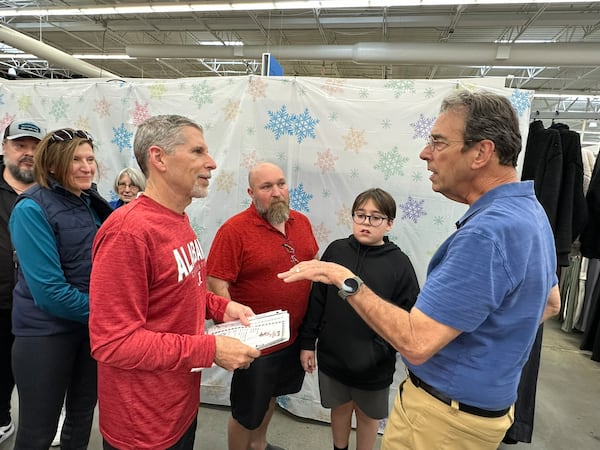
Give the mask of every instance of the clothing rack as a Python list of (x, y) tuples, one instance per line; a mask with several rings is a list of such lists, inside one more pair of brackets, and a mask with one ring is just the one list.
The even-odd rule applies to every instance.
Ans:
[(570, 119), (593, 120), (600, 120), (600, 112), (571, 112), (567, 111), (563, 112), (556, 111), (552, 112), (541, 112), (538, 110), (534, 110), (536, 111), (531, 111), (530, 118), (532, 120), (552, 119), (557, 120), (561, 119), (565, 120)]

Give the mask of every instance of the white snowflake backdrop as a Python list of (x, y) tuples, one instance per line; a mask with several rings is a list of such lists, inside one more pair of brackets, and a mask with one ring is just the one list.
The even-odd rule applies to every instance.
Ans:
[[(411, 258), (420, 282), (424, 281), (428, 261), (441, 242), (453, 231), (455, 222), (467, 208), (432, 192), (426, 165), (418, 156), (425, 143), (444, 97), (459, 88), (477, 89), (482, 87), (509, 97), (520, 115), (523, 143), (527, 134), (531, 92), (502, 88), (503, 80), (363, 80), (248, 76), (169, 80), (137, 80), (6, 81), (0, 84), (0, 131), (13, 119), (34, 118), (44, 123), (50, 131), (64, 126), (89, 130), (95, 138), (101, 175), (98, 181), (100, 191), (108, 200), (117, 197), (112, 188), (115, 175), (125, 166), (137, 166), (132, 151), (132, 140), (137, 126), (149, 116), (160, 114), (182, 114), (203, 125), (209, 149), (217, 164), (208, 198), (194, 202), (187, 211), (206, 253), (217, 228), (228, 218), (248, 206), (247, 170), (259, 160), (278, 163), (287, 174), (293, 208), (306, 214), (310, 218), (322, 252), (332, 240), (351, 234), (351, 206), (356, 195), (366, 189), (377, 186), (390, 192), (397, 202), (397, 216), (390, 236)], [(328, 415), (318, 406), (318, 390), (315, 377), (308, 377), (304, 388), (298, 395), (279, 399), (282, 405), (302, 416), (328, 420)], [(215, 371), (205, 371), (203, 385), (203, 400), (216, 403), (228, 403), (228, 375)]]

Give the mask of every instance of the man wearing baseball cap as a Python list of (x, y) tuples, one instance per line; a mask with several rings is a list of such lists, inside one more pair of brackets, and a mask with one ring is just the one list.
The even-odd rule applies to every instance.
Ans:
[(46, 134), (46, 130), (35, 120), (19, 120), (11, 122), (5, 130), (3, 135), (2, 150), (0, 157), (0, 443), (9, 438), (14, 432), (14, 425), (11, 420), (10, 409), (12, 391), (14, 387), (14, 382), (11, 365), (11, 349), (14, 338), (11, 325), (12, 293), (14, 287), (16, 270), (8, 226), (9, 217), (17, 196), (34, 184), (33, 167), (33, 157), (37, 144)]

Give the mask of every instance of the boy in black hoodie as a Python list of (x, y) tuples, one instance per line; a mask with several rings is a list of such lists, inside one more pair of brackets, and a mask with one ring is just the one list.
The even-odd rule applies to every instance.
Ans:
[[(311, 374), (316, 367), (315, 346), (319, 356), (319, 383), (322, 407), (330, 408), (334, 450), (348, 449), (353, 411), (356, 415), (356, 432), (357, 450), (371, 450), (376, 440), (380, 420), (388, 416), (389, 387), (392, 382), (395, 369), (396, 351), (367, 325), (347, 302), (340, 297), (336, 286), (314, 282), (307, 312), (300, 332), (301, 362), (305, 371)], [(408, 310), (414, 305), (419, 289), (418, 282), (411, 262), (398, 246), (388, 240), (385, 234), (391, 230), (396, 212), (396, 203), (389, 193), (379, 188), (374, 188), (363, 192), (356, 197), (352, 208), (353, 234), (349, 237), (331, 242), (320, 260), (344, 265), (355, 273), (381, 297)]]

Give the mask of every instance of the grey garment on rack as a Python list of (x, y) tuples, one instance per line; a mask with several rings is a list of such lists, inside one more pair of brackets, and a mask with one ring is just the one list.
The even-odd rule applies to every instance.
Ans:
[(581, 332), (586, 332), (586, 325), (589, 321), (592, 309), (593, 302), (592, 295), (596, 284), (600, 276), (600, 259), (589, 259), (587, 272), (585, 286), (584, 302), (582, 312), (574, 326), (575, 329)]
[(559, 284), (561, 301), (561, 311), (560, 318), (562, 322), (561, 326), (561, 330), (567, 332), (572, 332), (574, 323), (574, 317), (577, 307), (577, 303), (579, 288), (579, 277), (582, 257), (578, 250), (578, 246), (574, 246), (569, 258), (570, 266), (561, 268), (560, 280)]

